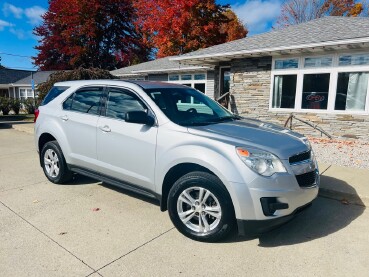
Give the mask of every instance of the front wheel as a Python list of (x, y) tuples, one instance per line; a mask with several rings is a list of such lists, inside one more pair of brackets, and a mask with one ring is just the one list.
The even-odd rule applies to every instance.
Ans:
[(42, 149), (40, 159), (41, 157), (41, 163), (45, 174), (48, 179), (52, 182), (57, 184), (61, 184), (69, 181), (72, 177), (72, 172), (68, 168), (64, 157), (61, 149), (59, 145), (56, 141), (51, 141), (46, 143)]
[(173, 223), (180, 232), (189, 238), (200, 241), (209, 242), (217, 241), (223, 239), (228, 235), (234, 224), (234, 211), (232, 203), (227, 190), (218, 178), (211, 174), (204, 172), (193, 172), (185, 175), (176, 181), (169, 193), (168, 200), (168, 209), (170, 217)]

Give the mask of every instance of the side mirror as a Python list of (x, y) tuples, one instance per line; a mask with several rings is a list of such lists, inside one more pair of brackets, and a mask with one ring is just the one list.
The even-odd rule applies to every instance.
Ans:
[(127, 112), (125, 115), (125, 120), (126, 122), (142, 124), (153, 126), (155, 122), (155, 120), (145, 112), (141, 111), (130, 111), (132, 112)]

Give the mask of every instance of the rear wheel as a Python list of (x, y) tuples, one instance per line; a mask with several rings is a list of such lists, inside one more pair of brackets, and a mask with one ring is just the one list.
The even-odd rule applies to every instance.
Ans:
[(57, 184), (61, 184), (71, 180), (72, 176), (72, 172), (68, 168), (64, 157), (59, 145), (56, 141), (50, 141), (45, 144), (41, 152), (41, 163), (45, 174), (48, 179), (52, 182)]
[(218, 178), (211, 174), (203, 172), (193, 172), (185, 175), (176, 181), (169, 193), (168, 202), (168, 209), (170, 217), (173, 223), (180, 232), (191, 239), (207, 242), (217, 241), (226, 237), (234, 225), (234, 212), (232, 203), (228, 193), (224, 186)]

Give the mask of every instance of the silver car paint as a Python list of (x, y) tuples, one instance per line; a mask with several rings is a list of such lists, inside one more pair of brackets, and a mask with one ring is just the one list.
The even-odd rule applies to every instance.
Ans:
[[(309, 188), (300, 188), (294, 175), (293, 168), (288, 162), (288, 157), (301, 152), (308, 150), (308, 146), (303, 141), (303, 136), (274, 125), (252, 120), (244, 120), (240, 122), (224, 123), (192, 128), (188, 128), (172, 123), (140, 87), (132, 83), (120, 81), (104, 80), (86, 81), (65, 82), (57, 84), (71, 87), (45, 106), (40, 106), (40, 114), (35, 127), (37, 150), (39, 137), (44, 133), (49, 133), (57, 139), (68, 163), (82, 166), (102, 172), (108, 173), (117, 178), (125, 179), (151, 190), (161, 195), (163, 181), (168, 171), (174, 166), (184, 163), (195, 163), (208, 169), (218, 176), (229, 192), (235, 209), (236, 218), (246, 220), (262, 220), (271, 219), (263, 214), (260, 203), (260, 197), (272, 196), (289, 204), (289, 209), (283, 210), (278, 210), (274, 217), (284, 216), (291, 213), (298, 207), (310, 202), (317, 196), (319, 184), (319, 178), (315, 187)], [(65, 122), (62, 118), (66, 113), (62, 108), (63, 101), (73, 92), (79, 88), (90, 85), (101, 85), (122, 87), (135, 92), (152, 110), (156, 118), (156, 124), (152, 127), (127, 123), (120, 120), (101, 118), (93, 120), (84, 127), (76, 126), (66, 135), (65, 130)], [(245, 165), (237, 155), (235, 150), (236, 146), (256, 148), (268, 151), (279, 157), (287, 169), (287, 173), (278, 173), (268, 177), (261, 176), (254, 172)], [(81, 137), (80, 130), (96, 126), (94, 134), (97, 139), (88, 139), (88, 135)], [(121, 134), (123, 124), (130, 128), (129, 141), (127, 147), (121, 149), (123, 142), (127, 137)], [(104, 133), (98, 128), (106, 125), (115, 131)], [(76, 153), (74, 141), (80, 141), (77, 145), (82, 148), (81, 152)], [(82, 114), (74, 115), (76, 120), (85, 120)], [(135, 147), (134, 141), (139, 141), (142, 148)], [(129, 159), (129, 163), (121, 160), (122, 156)], [(87, 149), (96, 149), (90, 153), (86, 154)], [(139, 130), (145, 130), (144, 138)], [(124, 151), (128, 151), (129, 155), (124, 155)], [(109, 142), (104, 142), (107, 136)]]

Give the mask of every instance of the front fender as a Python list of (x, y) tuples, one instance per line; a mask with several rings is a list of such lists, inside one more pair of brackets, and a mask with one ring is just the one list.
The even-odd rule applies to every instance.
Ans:
[(240, 190), (237, 186), (234, 186), (235, 183), (239, 184), (243, 184), (242, 194), (243, 193), (242, 199), (251, 199), (251, 197), (238, 168), (238, 167), (229, 155), (231, 154), (235, 155), (234, 148), (233, 146), (229, 146), (230, 154), (225, 151), (222, 153), (213, 149), (198, 145), (191, 145), (184, 145), (175, 147), (157, 157), (157, 173), (155, 178), (157, 193), (161, 195), (164, 178), (171, 168), (179, 164), (190, 163), (202, 166), (215, 174), (222, 182), (228, 191), (230, 195), (235, 211), (236, 216), (237, 218), (241, 213), (241, 208), (238, 195)]

